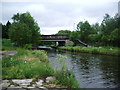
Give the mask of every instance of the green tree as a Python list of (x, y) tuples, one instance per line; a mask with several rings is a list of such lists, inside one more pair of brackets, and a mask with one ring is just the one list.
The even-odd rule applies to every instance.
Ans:
[(79, 31), (72, 31), (70, 36), (70, 40), (73, 41), (75, 45), (76, 45), (80, 37), (80, 35)]
[(12, 24), (9, 30), (10, 32), (9, 31), (9, 36), (13, 42), (17, 43), (18, 45), (23, 46), (26, 44), (30, 44), (31, 42), (31, 37), (32, 35), (31, 30), (29, 30), (28, 26), (26, 24), (18, 22), (16, 22)]
[(60, 32), (59, 30), (57, 34), (62, 35), (70, 35), (71, 33), (71, 31), (69, 30), (60, 30)]
[(105, 14), (104, 18), (101, 24), (101, 28), (102, 34), (106, 35), (110, 35), (110, 34), (116, 27), (117, 23), (115, 19), (111, 17), (110, 16), (109, 14)]
[(120, 37), (119, 32), (120, 34), (120, 29), (117, 28), (111, 32), (110, 36), (110, 40), (112, 44), (112, 45), (117, 46), (119, 46), (120, 47), (119, 43), (118, 42), (120, 41)]
[[(25, 12), (27, 13), (20, 13), (22, 14), (16, 13), (18, 14), (13, 15), (12, 20), (13, 18), (13, 23), (10, 28), (9, 31), (9, 35), (12, 40), (12, 41), (16, 42), (21, 45), (24, 46), (26, 44), (33, 44), (31, 45), (35, 46), (39, 44), (40, 36), (40, 30), (39, 32), (40, 29), (37, 23), (32, 16), (31, 16), (29, 12)], [(21, 41), (17, 40), (17, 41), (12, 38), (14, 36), (16, 36), (13, 38), (21, 39)], [(17, 34), (19, 36), (14, 35)], [(21, 27), (19, 26), (22, 25)], [(21, 30), (21, 34), (20, 32)], [(27, 40), (28, 38), (28, 42)], [(26, 34), (28, 35), (25, 35)]]
[(9, 38), (8, 31), (10, 27), (11, 23), (9, 21), (5, 24), (7, 25), (2, 25), (2, 38), (7, 38), (8, 39)]
[(93, 30), (91, 26), (88, 21), (84, 21), (86, 22), (79, 22), (77, 25), (77, 30), (80, 31), (80, 39), (85, 42), (88, 42), (89, 40), (88, 36), (93, 33)]

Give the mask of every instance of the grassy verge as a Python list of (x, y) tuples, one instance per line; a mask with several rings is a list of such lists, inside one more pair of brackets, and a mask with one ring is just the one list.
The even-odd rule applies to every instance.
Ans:
[(11, 40), (9, 39), (0, 39), (0, 41), (2, 44), (2, 45), (1, 49), (4, 50), (15, 50), (19, 47), (12, 46)]
[(76, 46), (72, 47), (74, 46), (65, 46), (63, 47), (59, 47), (59, 49), (71, 51), (78, 52), (84, 52), (89, 53), (98, 54), (111, 55), (120, 56), (120, 48), (110, 47), (90, 47)]
[(2, 61), (2, 74), (3, 72), (2, 78), (5, 79), (11, 79), (15, 78), (14, 79), (18, 78), (22, 79), (20, 78), (41, 78), (39, 77), (43, 78), (48, 76), (52, 76), (54, 71), (53, 70), (50, 66), (49, 63), (48, 59), (45, 52), (43, 51), (33, 51), (21, 49), (18, 49), (17, 51), (18, 53), (16, 55), (3, 58)]
[(48, 59), (47, 54), (45, 51), (41, 50), (28, 50), (16, 47), (11, 47), (10, 40), (4, 40), (3, 46), (4, 50), (16, 50), (17, 52), (17, 54), (13, 56), (5, 57), (2, 59), (2, 78), (5, 79), (18, 79), (31, 78), (36, 79), (41, 78), (45, 78), (49, 76), (55, 76), (56, 78), (57, 79), (53, 82), (59, 84), (62, 86), (64, 86), (70, 88), (78, 88), (79, 86), (79, 85), (76, 79), (75, 78), (73, 73), (69, 71), (65, 71), (64, 69), (55, 71), (52, 69)]

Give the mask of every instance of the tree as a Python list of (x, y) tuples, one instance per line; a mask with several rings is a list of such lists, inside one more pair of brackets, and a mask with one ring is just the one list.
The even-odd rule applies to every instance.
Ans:
[[(21, 46), (24, 46), (26, 44), (33, 44), (31, 45), (35, 46), (39, 44), (40, 36), (40, 31), (39, 31), (40, 29), (37, 23), (38, 22), (35, 22), (34, 18), (31, 16), (29, 12), (25, 12), (27, 13), (20, 13), (22, 14), (16, 13), (18, 14), (13, 15), (12, 20), (13, 18), (13, 23), (10, 28), (9, 31), (9, 35), (12, 41), (16, 42), (17, 43)], [(15, 39), (13, 38), (17, 38), (17, 40)], [(16, 34), (18, 35), (15, 35)]]
[(8, 39), (9, 38), (8, 31), (10, 27), (11, 23), (9, 21), (5, 24), (7, 25), (2, 25), (2, 38), (7, 38)]
[(2, 34), (1, 36), (2, 32), (2, 23), (0, 21), (0, 38), (2, 38)]
[(88, 21), (84, 21), (86, 22), (79, 22), (77, 25), (77, 30), (80, 31), (80, 39), (85, 42), (88, 42), (89, 40), (88, 36), (93, 33), (93, 30), (91, 26)]
[(17, 24), (16, 22), (12, 24), (9, 30), (10, 32), (9, 31), (9, 36), (13, 42), (17, 43), (18, 45), (23, 46), (26, 44), (30, 44), (31, 42), (31, 37), (32, 35), (31, 30), (29, 30), (28, 26), (26, 24), (18, 22)]
[(70, 36), (70, 40), (74, 42), (75, 44), (76, 45), (80, 37), (79, 31), (72, 31)]
[(120, 29), (117, 28), (111, 32), (110, 36), (110, 40), (112, 44), (112, 45), (116, 46), (120, 46), (118, 42), (120, 41), (120, 37), (119, 32), (120, 34)]
[(60, 30), (60, 32), (59, 30), (57, 34), (62, 35), (70, 35), (71, 33), (71, 31), (69, 30)]
[(116, 27), (117, 23), (115, 19), (111, 17), (110, 16), (109, 14), (105, 14), (104, 18), (101, 24), (101, 28), (102, 34), (106, 35), (110, 35), (110, 34)]

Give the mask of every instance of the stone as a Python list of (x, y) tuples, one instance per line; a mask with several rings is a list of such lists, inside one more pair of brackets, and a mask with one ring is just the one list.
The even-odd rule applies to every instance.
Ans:
[(36, 85), (37, 84), (32, 84), (32, 87), (35, 87)]
[(8, 83), (10, 81), (8, 80), (2, 80), (2, 83)]
[(49, 83), (51, 81), (56, 80), (56, 78), (52, 76), (46, 78), (46, 82)]
[(33, 79), (24, 79), (22, 80), (16, 79), (11, 81), (14, 82), (14, 83), (20, 85), (18, 86), (26, 87), (27, 85), (31, 85), (29, 84), (31, 83)]
[(39, 79), (37, 83), (36, 81), (36, 86), (40, 87), (40, 86), (44, 85), (42, 84), (43, 82), (43, 80)]
[(15, 89), (20, 90), (26, 90), (26, 89), (19, 87), (15, 87), (13, 88), (7, 88), (7, 90), (17, 90)]
[(27, 87), (28, 89), (32, 89), (36, 87)]
[(10, 85), (9, 80), (2, 80), (1, 86), (4, 88), (6, 88)]
[(45, 87), (38, 87), (43, 90), (49, 90)]
[(74, 44), (74, 42), (69, 40), (66, 40), (65, 42), (65, 46), (73, 46)]
[(10, 85), (11, 88), (15, 87), (15, 85)]

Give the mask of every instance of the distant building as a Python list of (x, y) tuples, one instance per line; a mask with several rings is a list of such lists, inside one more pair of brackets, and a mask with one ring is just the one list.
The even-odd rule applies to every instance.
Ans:
[(118, 15), (120, 18), (120, 0), (118, 3)]

